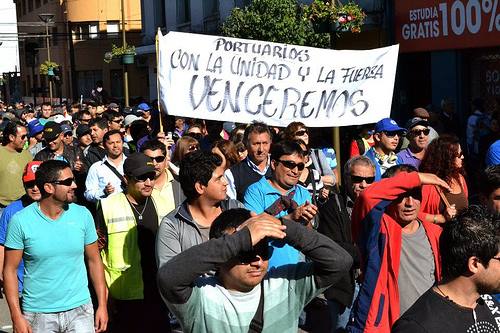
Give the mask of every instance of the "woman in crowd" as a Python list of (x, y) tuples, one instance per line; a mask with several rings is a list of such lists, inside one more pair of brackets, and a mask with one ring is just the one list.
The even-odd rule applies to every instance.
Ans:
[(468, 206), (468, 188), (465, 180), (464, 155), (461, 146), (457, 137), (450, 135), (442, 135), (429, 144), (425, 155), (420, 166), (420, 172), (432, 173), (446, 181), (451, 188), (451, 192), (444, 192), (439, 187), (428, 185), (424, 185), (422, 189), (422, 200), (420, 212), (420, 218), (427, 221), (440, 224), (447, 222), (454, 217), (457, 213)]
[(244, 130), (245, 132), (246, 125), (239, 125), (235, 127), (235, 128), (231, 133), (229, 138), (234, 144), (238, 153), (239, 157), (239, 161), (240, 161), (244, 160), (247, 156), (247, 150), (245, 145), (243, 142)]
[(357, 126), (358, 136), (351, 141), (350, 150), (350, 156), (351, 158), (355, 156), (363, 155), (368, 150), (375, 144), (373, 137), (373, 132), (374, 124), (366, 124), (364, 125)]
[(171, 163), (169, 165), (170, 170), (176, 177), (179, 173), (179, 165), (183, 158), (189, 153), (201, 149), (198, 141), (189, 135), (185, 135), (179, 139), (176, 144)]
[(235, 145), (232, 141), (224, 140), (218, 140), (213, 144), (212, 148), (212, 152), (220, 156), (222, 160), (222, 165), (226, 171), (228, 169), (232, 166), (240, 162), (239, 155), (237, 149)]
[[(327, 188), (334, 185), (336, 182), (336, 178), (324, 154), (321, 150), (317, 149), (311, 149), (309, 157), (314, 169), (319, 172), (321, 176), (321, 180)], [(284, 139), (292, 141), (299, 139), (303, 141), (309, 147), (309, 132), (307, 128), (303, 123), (299, 122), (292, 122), (285, 128), (284, 133)]]

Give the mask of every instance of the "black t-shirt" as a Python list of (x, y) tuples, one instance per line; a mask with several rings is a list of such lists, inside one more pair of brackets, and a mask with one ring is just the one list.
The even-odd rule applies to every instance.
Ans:
[(396, 333), (402, 332), (407, 333), (421, 332), (438, 333), (500, 333), (500, 305), (491, 295), (485, 295), (481, 296), (475, 309), (465, 308), (442, 296), (437, 293), (431, 288), (420, 297), (403, 315), (394, 325), (391, 332)]

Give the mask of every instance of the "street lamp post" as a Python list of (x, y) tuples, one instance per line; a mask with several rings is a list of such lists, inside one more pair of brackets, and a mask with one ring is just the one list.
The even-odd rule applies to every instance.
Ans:
[[(128, 77), (127, 64), (123, 63), (123, 75), (124, 91), (125, 107), (129, 107), (129, 100), (128, 81)], [(126, 39), (125, 22), (125, 13), (124, 0), (121, 0), (121, 4), (122, 36), (122, 46), (124, 50), (126, 49), (127, 45)]]
[[(55, 15), (50, 13), (44, 13), (38, 15), (40, 19), (41, 20), (45, 23), (46, 33), (47, 56), (47, 61), (50, 62), (51, 60), (50, 45), (49, 24), (52, 23)], [(49, 102), (52, 103), (53, 92), (52, 91), (52, 82), (49, 78)]]

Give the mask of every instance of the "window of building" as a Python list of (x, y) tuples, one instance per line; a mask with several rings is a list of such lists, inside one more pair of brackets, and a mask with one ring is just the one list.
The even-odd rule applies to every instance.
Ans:
[(119, 37), (119, 30), (120, 26), (119, 25), (119, 21), (108, 21), (107, 24), (107, 34), (108, 38), (115, 38)]
[(34, 11), (33, 10), (33, 0), (28, 0), (28, 12)]
[(51, 42), (53, 46), (57, 46), (59, 42), (58, 30), (55, 26), (53, 29), (52, 27), (51, 38)]
[(77, 86), (78, 96), (82, 95), (85, 97), (90, 97), (90, 93), (95, 86), (96, 81), (102, 80), (102, 70), (92, 70), (90, 71), (76, 71), (77, 82)]
[(35, 7), (38, 8), (41, 6), (41, 0), (35, 0)]
[(74, 24), (71, 29), (72, 31), (72, 39), (75, 40), (81, 40), (98, 39), (99, 37), (99, 27), (98, 22), (85, 22), (87, 23)]
[(99, 26), (98, 22), (93, 22), (89, 24), (89, 38), (91, 39), (95, 39), (99, 38)]
[(203, 3), (204, 18), (205, 17), (209, 17), (214, 15), (218, 13), (219, 8), (218, 7), (218, 0), (204, 0)]
[(19, 0), (19, 8), (20, 8), (18, 12), (17, 10), (18, 15), (20, 13), (22, 13), (22, 15), (26, 15), (26, 7), (25, 0), (21, 0), (20, 2)]
[(177, 23), (180, 24), (188, 22), (190, 22), (191, 18), (190, 17), (190, 0), (176, 0), (177, 6)]

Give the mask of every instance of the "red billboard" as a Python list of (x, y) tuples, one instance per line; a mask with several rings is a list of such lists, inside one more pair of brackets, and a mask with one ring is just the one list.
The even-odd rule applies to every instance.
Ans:
[(445, 0), (441, 1), (431, 0), (394, 0), (395, 8), (395, 18), (396, 40), (400, 45), (400, 52), (416, 52), (420, 51), (454, 49), (499, 46), (500, 44), (500, 0)]

